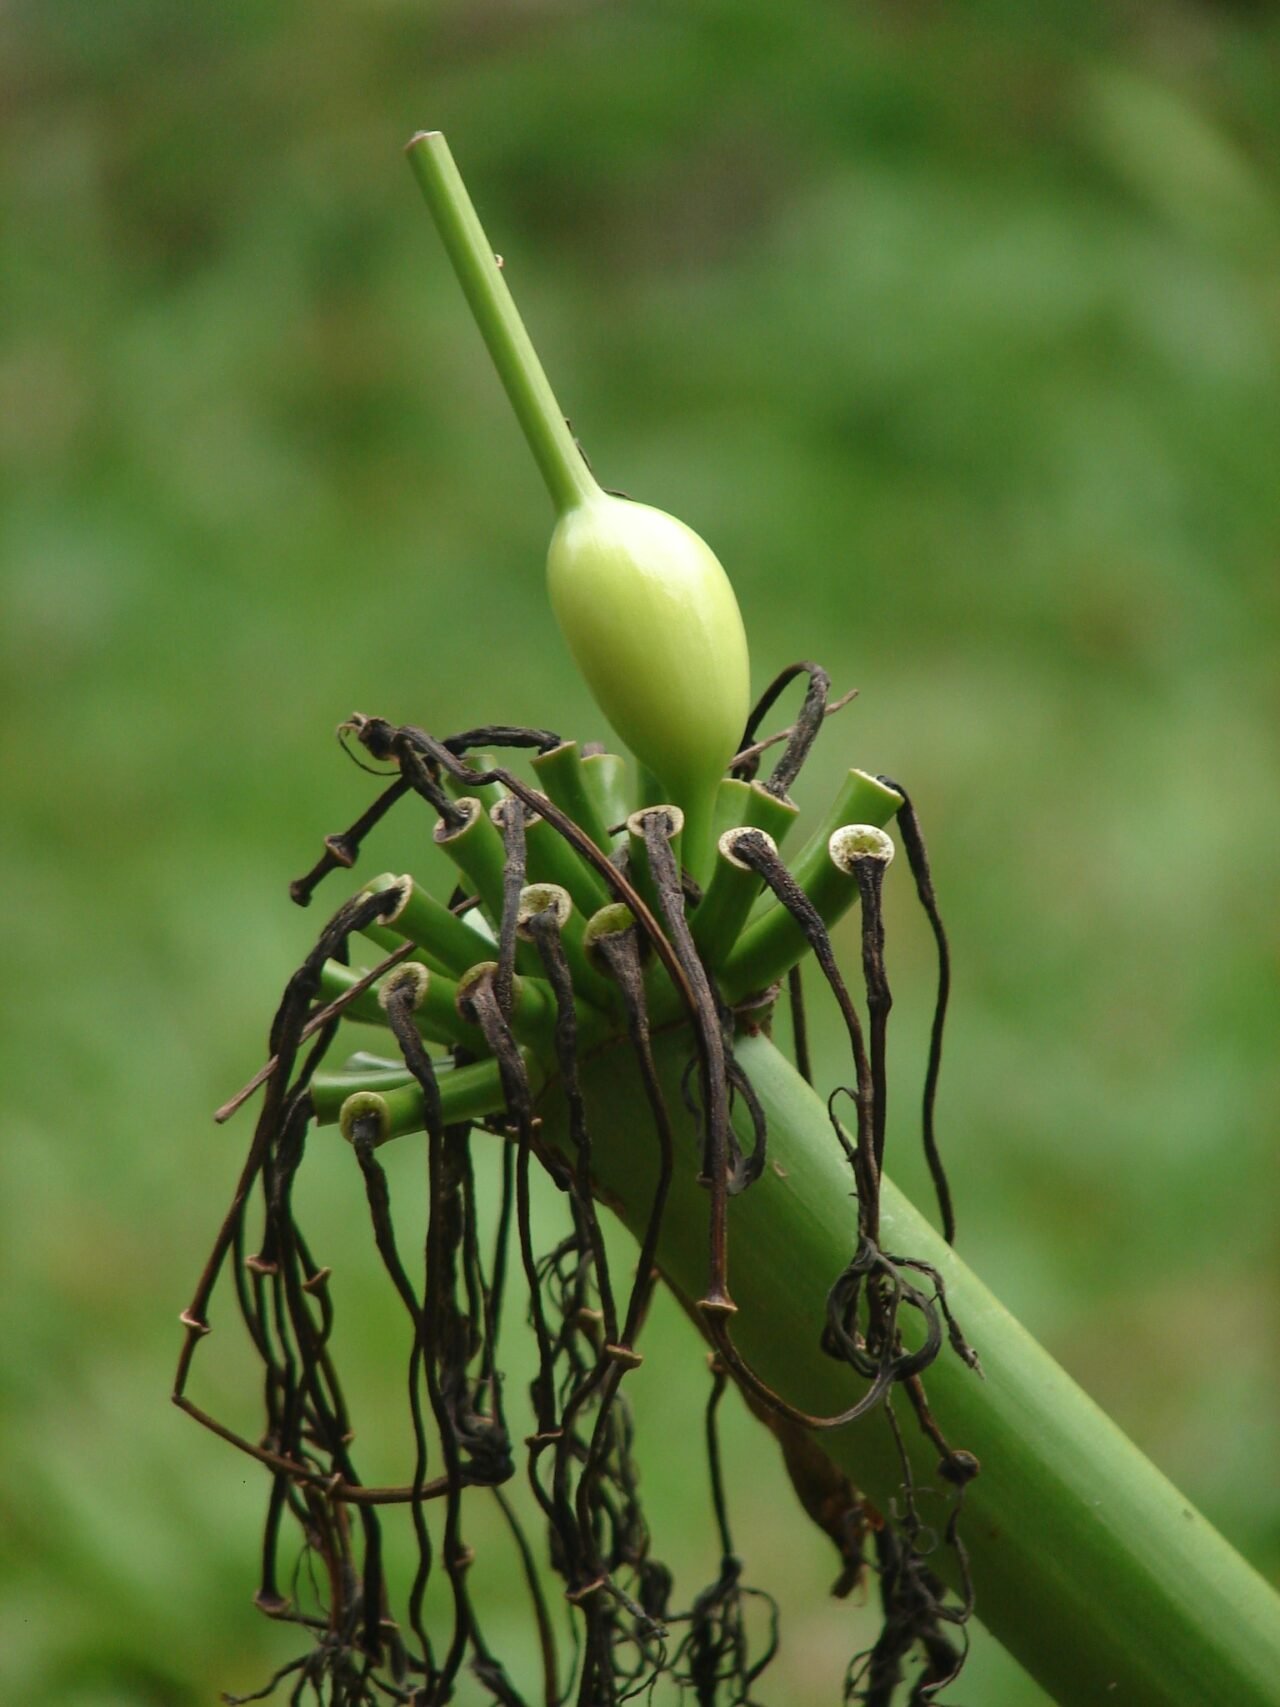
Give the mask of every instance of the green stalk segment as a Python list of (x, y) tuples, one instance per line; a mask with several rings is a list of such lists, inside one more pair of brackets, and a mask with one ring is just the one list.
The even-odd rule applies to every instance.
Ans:
[(384, 1093), (412, 1082), (412, 1076), (406, 1067), (358, 1072), (316, 1072), (310, 1083), (311, 1102), (317, 1122), (322, 1125), (335, 1124), (338, 1120), (342, 1106), (351, 1095), (361, 1091)]
[(577, 741), (569, 741), (536, 756), (531, 762), (542, 791), (585, 832), (599, 849), (607, 854), (611, 849), (611, 839), (595, 793), (586, 780), (585, 761), (581, 758)]
[(411, 980), (416, 986), (417, 1003), (413, 1013), (425, 1035), (437, 1036), (477, 1053), (488, 1051), (482, 1030), (461, 1017), (458, 1000), (459, 982), (422, 967), (406, 964), (392, 970), (376, 986), (379, 1006), (385, 1009), (388, 992)]
[[(490, 1059), (451, 1070), (440, 1077), (439, 1086), (443, 1122), (447, 1125), (456, 1122), (481, 1120), (505, 1109), (505, 1095), (497, 1062)], [(344, 1137), (350, 1139), (356, 1118), (377, 1118), (379, 1127), (376, 1144), (424, 1130), (424, 1101), (421, 1087), (414, 1081), (398, 1089), (381, 1092), (358, 1092), (342, 1106), (339, 1122)], [(521, 1055), (535, 1095), (545, 1080), (537, 1057), (522, 1048)]]
[(890, 823), (902, 804), (902, 796), (861, 770), (851, 768), (819, 826), (797, 854), (791, 868), (797, 881), (807, 891), (810, 884), (825, 867), (829, 841), (833, 832), (844, 825), (864, 824), (883, 828)]
[[(959, 1529), (970, 1558), (979, 1617), (1061, 1707), (1274, 1707), (1280, 1668), (1280, 1605), (1270, 1588), (1142, 1455), (1001, 1305), (886, 1178), (881, 1197), (881, 1248), (932, 1264), (944, 1278), (948, 1302), (983, 1362), (983, 1379), (945, 1349), (923, 1376), (931, 1408), (951, 1444), (976, 1453), (983, 1470), (967, 1491)], [(739, 1037), (735, 1051), (766, 1111), (772, 1167), (729, 1205), (729, 1273), (738, 1310), (731, 1329), (739, 1353), (776, 1392), (813, 1414), (835, 1414), (859, 1396), (865, 1385), (820, 1349), (825, 1296), (857, 1243), (849, 1165), (834, 1142), (825, 1104), (762, 1035)], [(583, 1079), (600, 1193), (640, 1239), (650, 1208), (657, 1170), (651, 1122), (629, 1051), (619, 1048), (588, 1062)], [(704, 1295), (709, 1203), (688, 1166), (677, 1170), (662, 1227), (657, 1264), (687, 1303)], [(849, 1427), (816, 1435), (823, 1448), (883, 1511), (901, 1497), (902, 1474), (885, 1416), (876, 1411)], [(655, 1053), (681, 1156), (695, 1154), (695, 1135), (681, 1095), (681, 1078), (694, 1046), (682, 1027), (655, 1039)], [(938, 1455), (917, 1429), (905, 1400), (896, 1407), (920, 1488), (946, 1489), (936, 1474)], [(544, 1135), (568, 1151), (568, 1126), (561, 1096), (543, 1099)], [(947, 1509), (940, 1494), (922, 1494), (926, 1520), (941, 1530)], [(940, 1545), (931, 1562), (945, 1573), (950, 1550)], [(751, 1141), (740, 1103), (743, 1143)]]
[[(496, 932), (501, 922), (504, 897), (506, 851), (501, 830), (475, 796), (463, 796), (456, 803), (468, 816), (460, 828), (450, 829), (442, 819), (434, 830), (434, 841), (453, 861), (478, 894)], [(523, 944), (517, 947), (517, 965), (521, 971), (534, 975), (541, 969), (537, 956)], [(483, 957), (488, 960), (492, 945), (485, 943)], [(474, 958), (467, 970), (477, 962)]]
[[(330, 959), (321, 968), (319, 994), (327, 1004), (345, 995), (363, 974), (360, 969), (347, 966)], [(343, 1017), (356, 1023), (386, 1027), (386, 1015), (378, 1005), (375, 987), (370, 987), (348, 1001), (343, 1011)]]
[(588, 866), (578, 853), (544, 817), (537, 816), (526, 822), (526, 869), (529, 882), (553, 884), (567, 890), (578, 908), (588, 916), (610, 899), (603, 879)]
[[(733, 1004), (749, 993), (764, 990), (784, 976), (808, 951), (808, 942), (794, 916), (779, 902), (772, 899), (767, 909), (747, 925), (718, 974), (723, 999)], [(807, 880), (800, 885), (829, 931), (857, 900), (859, 892), (853, 859), (859, 853), (873, 851), (880, 857), (892, 858), (892, 844), (882, 830), (874, 826), (857, 824), (840, 826), (829, 836), (824, 863), (808, 862)]]
[[(628, 767), (624, 758), (614, 753), (599, 753), (586, 756), (580, 761), (583, 785), (595, 803), (600, 819), (607, 831), (624, 823), (631, 809), (628, 779)], [(612, 852), (613, 838), (609, 837), (603, 851)]]
[[(359, 934), (380, 950), (380, 955), (385, 956), (404, 948), (407, 939), (380, 922), (376, 921), (362, 927)], [(422, 964), (433, 970), (448, 971), (443, 962), (426, 951), (418, 948), (407, 958), (412, 962)]]
[(601, 492), (575, 443), (521, 319), (442, 133), (418, 133), (407, 146), (407, 157), (468, 302), (550, 494), (559, 515)]
[(442, 819), (435, 827), (434, 840), (456, 865), (469, 885), (474, 889), (495, 928), (500, 924), (503, 910), (505, 851), (502, 835), (476, 796), (463, 796), (456, 804), (466, 816), (462, 826), (452, 828)]
[(773, 795), (758, 780), (748, 783), (736, 778), (726, 778), (719, 785), (715, 806), (714, 823), (717, 841), (727, 830), (749, 826), (763, 829), (780, 848), (799, 815), (799, 808), (793, 801)]
[[(734, 851), (738, 836), (754, 831), (751, 825), (723, 832), (719, 839), (717, 864), (701, 901), (692, 914), (691, 929), (695, 942), (704, 960), (714, 967), (723, 964), (729, 955), (760, 891), (761, 879), (756, 871), (741, 862)], [(761, 830), (753, 832), (761, 835), (772, 851), (777, 852), (772, 837)]]
[(380, 934), (375, 937), (369, 929), (364, 933), (390, 953), (405, 940), (413, 942), (424, 952), (428, 966), (455, 977), (492, 952), (492, 943), (414, 882), (411, 877), (382, 874), (367, 885), (367, 892), (376, 892), (398, 886), (404, 890), (405, 898), (398, 911), (376, 929)]
[[(655, 1029), (681, 1021), (687, 1016), (688, 1007), (659, 958), (648, 952), (647, 940), (641, 937), (640, 941), (647, 1011), (650, 1025)], [(596, 947), (601, 938), (620, 934), (636, 926), (635, 916), (624, 903), (611, 903), (587, 920), (584, 942), (590, 963), (611, 979), (606, 962)]]
[[(424, 994), (413, 1016), (417, 1030), (429, 1040), (449, 1046), (462, 1046), (474, 1052), (488, 1052), (481, 1029), (462, 1019), (456, 1005), (458, 985), (450, 978), (422, 966)], [(380, 981), (353, 999), (345, 1010), (345, 1017), (358, 1023), (387, 1026), (386, 1015), (379, 1001)], [(363, 975), (357, 970), (329, 959), (324, 965), (321, 975), (321, 993), (327, 1002), (345, 993)]]
[(630, 929), (636, 928), (636, 917), (624, 903), (611, 902), (591, 916), (586, 922), (584, 934), (584, 946), (592, 965), (598, 967), (604, 974), (606, 962), (598, 956), (597, 945), (602, 938), (614, 935), (621, 935)]
[[(402, 1058), (397, 1056), (379, 1055), (367, 1050), (356, 1050), (346, 1058), (340, 1069), (335, 1069), (335, 1072), (355, 1076), (367, 1073), (399, 1072), (404, 1069)], [(360, 1088), (358, 1084), (353, 1083), (352, 1090)]]

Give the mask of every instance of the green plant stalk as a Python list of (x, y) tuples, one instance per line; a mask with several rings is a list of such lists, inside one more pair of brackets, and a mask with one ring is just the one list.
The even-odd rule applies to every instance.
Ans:
[(717, 862), (702, 898), (692, 916), (691, 928), (694, 941), (704, 960), (712, 964), (722, 964), (731, 951), (760, 891), (761, 880), (757, 872), (742, 865), (726, 851), (725, 840), (732, 838), (733, 832), (727, 830), (717, 850)]
[(474, 796), (463, 796), (455, 803), (466, 816), (465, 822), (453, 829), (442, 818), (433, 832), (434, 842), (457, 866), (464, 880), (474, 888), (495, 929), (502, 918), (506, 856), (502, 835), (480, 800)]
[[(449, 856), (467, 883), (474, 887), (496, 933), (502, 918), (504, 901), (506, 853), (502, 832), (477, 796), (460, 796), (456, 804), (467, 814), (466, 823), (451, 830), (442, 818), (432, 834), (436, 845)], [(516, 966), (521, 973), (536, 976), (542, 969), (535, 950), (527, 943), (517, 943)]]
[[(361, 927), (358, 935), (378, 948), (382, 957), (396, 952), (404, 947), (407, 939), (395, 930), (375, 921)], [(409, 960), (449, 976), (453, 975), (448, 966), (438, 957), (420, 948), (415, 948)]]
[[(416, 1082), (383, 1091), (362, 1090), (349, 1096), (334, 1116), (346, 1137), (350, 1138), (353, 1122), (359, 1118), (376, 1117), (379, 1127), (375, 1145), (424, 1130), (424, 1100), (421, 1088)], [(481, 1120), (505, 1107), (499, 1064), (491, 1059), (450, 1070), (440, 1076), (439, 1089), (443, 1123)], [(532, 1087), (537, 1090), (544, 1080), (540, 1062), (528, 1049), (520, 1051)]]
[(400, 1088), (412, 1082), (412, 1075), (407, 1068), (400, 1069), (391, 1068), (360, 1071), (318, 1072), (312, 1078), (310, 1088), (312, 1106), (317, 1122), (322, 1125), (332, 1124), (338, 1120), (341, 1108), (350, 1095), (362, 1090), (382, 1093)]
[(388, 924), (372, 927), (380, 933), (375, 937), (370, 931), (363, 932), (389, 952), (406, 940), (414, 942), (426, 955), (426, 963), (455, 978), (492, 953), (493, 943), (409, 878), (382, 874), (368, 882), (362, 893), (379, 892), (389, 887), (408, 886), (408, 894), (404, 903)]
[[(549, 1059), (553, 1057), (553, 1040), (555, 1021), (554, 995), (548, 982), (531, 975), (520, 973), (513, 978), (509, 1023), (513, 1034), (519, 1041)], [(456, 995), (458, 1008), (465, 1008), (468, 990), (484, 974), (497, 972), (497, 961), (489, 960), (474, 966), (460, 981)], [(601, 1030), (591, 1030), (592, 1020), (602, 1031), (607, 1023), (583, 1004), (578, 1009), (583, 1026), (583, 1036), (593, 1043), (599, 1041)], [(529, 944), (517, 941), (517, 962), (522, 948), (529, 949), (536, 960), (536, 950)]]
[[(951, 1306), (983, 1361), (983, 1379), (945, 1349), (925, 1376), (931, 1407), (951, 1444), (976, 1453), (983, 1471), (967, 1491), (961, 1534), (969, 1551), (980, 1619), (1062, 1707), (1274, 1707), (1280, 1668), (1280, 1602), (1266, 1584), (1011, 1316), (887, 1179), (881, 1201), (882, 1246), (893, 1254), (924, 1259), (943, 1274)], [(825, 1292), (852, 1255), (857, 1230), (849, 1167), (833, 1137), (824, 1104), (765, 1037), (741, 1036), (735, 1050), (767, 1112), (770, 1161), (757, 1185), (730, 1201), (729, 1279), (738, 1312), (731, 1325), (736, 1347), (775, 1390), (814, 1414), (833, 1414), (856, 1398), (863, 1384), (818, 1349)], [(589, 1062), (584, 1079), (600, 1193), (638, 1238), (647, 1217), (656, 1173), (657, 1144), (629, 1051), (619, 1048)], [(707, 1276), (708, 1202), (689, 1165), (678, 1168), (663, 1225), (658, 1262), (668, 1282), (691, 1305), (703, 1294)], [(847, 1428), (816, 1435), (824, 1449), (882, 1509), (900, 1492), (901, 1473), (884, 1416), (874, 1413)], [(657, 1060), (682, 1157), (693, 1158), (697, 1147), (679, 1085), (693, 1046), (683, 1028), (656, 1039)], [(919, 1483), (938, 1488), (937, 1459), (903, 1401), (898, 1408)], [(545, 1137), (568, 1145), (563, 1101), (552, 1089), (541, 1101)]]
[[(446, 791), (454, 800), (468, 796), (477, 797), (488, 812), (505, 796), (505, 789), (499, 783), (471, 784), (449, 772), (445, 772), (442, 780)], [(464, 761), (472, 770), (482, 772), (493, 768), (497, 761), (492, 753), (480, 751), (462, 755)]]
[[(585, 941), (586, 919), (570, 898), (570, 910), (560, 927), (560, 942), (571, 974), (581, 1019), (588, 1008), (595, 1010), (595, 1019), (602, 1012), (616, 1016), (620, 1024), (622, 1012), (616, 985), (592, 964), (587, 954)], [(551, 886), (539, 883), (525, 889), (524, 896)]]
[(600, 491), (573, 439), (442, 134), (433, 132), (416, 134), (407, 146), (407, 156), (478, 326), (559, 515)]

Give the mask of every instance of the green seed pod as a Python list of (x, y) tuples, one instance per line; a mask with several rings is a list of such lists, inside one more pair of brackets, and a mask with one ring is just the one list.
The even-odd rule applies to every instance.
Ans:
[(736, 748), (749, 708), (749, 667), (745, 631), (729, 579), (711, 549), (682, 522), (660, 510), (598, 492), (563, 512), (555, 529), (548, 556), (548, 586), (553, 609), (577, 665), (614, 730), (692, 818), (698, 842), (710, 837), (709, 809), (717, 782)]

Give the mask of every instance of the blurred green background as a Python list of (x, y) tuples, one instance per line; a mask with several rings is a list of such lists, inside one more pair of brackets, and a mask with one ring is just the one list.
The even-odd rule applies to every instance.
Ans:
[[(759, 686), (789, 660), (813, 655), (862, 696), (826, 732), (803, 788), (815, 814), (849, 762), (902, 776), (922, 808), (958, 968), (942, 1117), (967, 1258), (1145, 1449), (1264, 1571), (1280, 1569), (1275, 1433), (1276, 815), (1280, 397), (1280, 32), (1273, 7), (1164, 4), (786, 5), (780, 0), (324, 5), (13, 0), (0, 17), (5, 137), (0, 272), (6, 955), (0, 1215), (0, 1695), (32, 1707), (203, 1703), (258, 1682), (299, 1644), (250, 1607), (265, 1478), (167, 1405), (183, 1306), (247, 1145), (248, 1123), (216, 1130), (208, 1114), (258, 1063), (275, 995), (319, 921), (290, 907), (285, 886), (370, 796), (330, 733), (353, 707), (445, 731), (496, 718), (603, 735), (551, 622), (541, 583), (550, 510), (399, 152), (420, 125), (446, 128), (558, 390), (602, 480), (679, 514), (709, 539), (736, 580)], [(830, 1703), (868, 1617), (826, 1598), (834, 1559), (795, 1511), (767, 1440), (737, 1406), (727, 1422), (739, 1548), (784, 1601), (784, 1647), (763, 1699)], [(696, 1419), (706, 1375), (692, 1331), (662, 1315), (635, 1391), (657, 1543), (689, 1592), (714, 1571)], [(323, 1140), (307, 1164), (317, 1245), (337, 1270), (362, 1414), (396, 1478), (404, 1351), (397, 1309), (375, 1276), (355, 1168)], [(932, 978), (929, 944), (899, 877), (889, 907), (897, 999), (895, 1176), (924, 1199), (912, 1128)], [(211, 1339), (197, 1394), (253, 1431), (255, 1379), (233, 1333)], [(1024, 1707), (1044, 1699), (981, 1633), (958, 1700)], [(526, 1607), (481, 1519), (490, 1637), (529, 1656)], [(410, 809), (369, 848), (367, 870), (424, 868), (425, 817)], [(842, 1070), (837, 1033), (819, 1026), (823, 1079)]]

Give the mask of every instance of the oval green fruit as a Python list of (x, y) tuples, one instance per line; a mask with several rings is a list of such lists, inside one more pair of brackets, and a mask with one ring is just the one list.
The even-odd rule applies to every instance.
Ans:
[(700, 819), (699, 804), (735, 753), (749, 708), (749, 666), (745, 631), (731, 583), (715, 555), (700, 537), (678, 519), (658, 509), (599, 492), (564, 512), (557, 524), (548, 553), (548, 587), (553, 609), (571, 652), (599, 706), (620, 738), (667, 789), (673, 802)]

